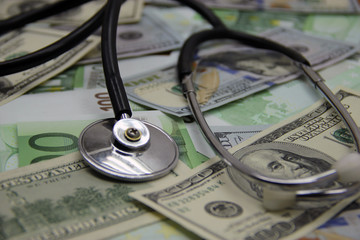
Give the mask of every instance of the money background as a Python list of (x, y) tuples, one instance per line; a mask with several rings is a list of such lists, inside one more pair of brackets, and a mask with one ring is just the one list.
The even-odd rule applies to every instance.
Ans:
[[(28, 125), (32, 131), (37, 127), (31, 127), (32, 123), (45, 126), (44, 121), (52, 123), (56, 121), (89, 121), (112, 116), (111, 107), (105, 91), (100, 66), (90, 65), (74, 65), (74, 66), (20, 97), (0, 107), (0, 147), (0, 152), (2, 171), (19, 167), (18, 159), (12, 161), (7, 159), (15, 159), (17, 155), (21, 155), (21, 137), (17, 134), (23, 131), (23, 126)], [(308, 86), (304, 79), (300, 78), (288, 83), (273, 87), (250, 96), (227, 104), (206, 113), (211, 126), (249, 126), (258, 129), (258, 125), (274, 124), (291, 116), (308, 106), (314, 101), (320, 98), (319, 94)], [(360, 39), (358, 28), (360, 23), (359, 15), (353, 14), (320, 14), (312, 13), (306, 14), (302, 11), (282, 12), (227, 10), (222, 9), (216, 11), (231, 28), (255, 33), (259, 33), (278, 26), (291, 28), (307, 33), (352, 44), (358, 44)], [(179, 7), (169, 9), (155, 6), (147, 6), (143, 9), (169, 24), (171, 29), (176, 30), (180, 39), (188, 36), (191, 32), (208, 27), (197, 15), (183, 8)], [(347, 59), (320, 71), (332, 89), (341, 84), (360, 91), (358, 78), (360, 61), (356, 54)], [(167, 220), (118, 236), (114, 236), (113, 239), (193, 239), (197, 237)], [(134, 59), (120, 60), (120, 68), (124, 69), (123, 74), (127, 78), (139, 76), (139, 70), (145, 73), (158, 69), (162, 69), (176, 62), (178, 44), (172, 53), (168, 53)], [(328, 231), (344, 234), (355, 232), (356, 226), (352, 227), (348, 224), (345, 226), (353, 230), (342, 231), (340, 226)], [(309, 239), (321, 236), (321, 231), (325, 237), (326, 228), (321, 228), (317, 231), (309, 235)], [(132, 103), (132, 109), (137, 110), (149, 110), (148, 107)], [(208, 157), (212, 155), (205, 150), (198, 150)], [(355, 238), (357, 234), (348, 236)], [(44, 23), (39, 26), (49, 26)]]

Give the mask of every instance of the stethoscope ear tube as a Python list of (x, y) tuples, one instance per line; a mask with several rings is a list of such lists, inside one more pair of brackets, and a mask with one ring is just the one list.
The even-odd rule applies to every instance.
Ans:
[(317, 73), (312, 70), (308, 61), (300, 54), (293, 50), (274, 42), (264, 39), (241, 33), (234, 32), (224, 29), (215, 29), (213, 30), (206, 30), (199, 33), (195, 34), (186, 41), (182, 48), (177, 67), (179, 80), (180, 80), (183, 88), (184, 94), (188, 101), (192, 113), (209, 143), (229, 166), (234, 168), (246, 177), (259, 184), (266, 189), (272, 189), (272, 191), (264, 191), (269, 194), (264, 194), (264, 206), (269, 209), (274, 210), (281, 208), (276, 201), (280, 199), (273, 196), (272, 192), (287, 192), (287, 194), (276, 194), (284, 197), (282, 206), (288, 207), (286, 203), (292, 204), (299, 200), (308, 200), (319, 198), (325, 199), (330, 201), (344, 198), (354, 193), (359, 190), (360, 183), (355, 183), (348, 187), (333, 189), (319, 189), (319, 186), (323, 186), (340, 178), (338, 169), (331, 169), (325, 172), (305, 178), (297, 179), (278, 179), (264, 176), (253, 169), (243, 164), (225, 149), (214, 135), (208, 125), (203, 115), (199, 104), (196, 98), (196, 93), (193, 80), (192, 70), (193, 54), (201, 43), (209, 40), (220, 39), (232, 39), (254, 47), (278, 51), (292, 59), (295, 63), (325, 96), (330, 103), (342, 117), (344, 121), (351, 131), (353, 135), (357, 150), (359, 151), (359, 143), (358, 138), (360, 135), (359, 129), (354, 121), (338, 99), (323, 82), (324, 81)]
[(187, 99), (192, 113), (194, 117), (210, 145), (213, 147), (230, 167), (234, 167), (241, 172), (252, 179), (263, 185), (267, 185), (275, 187), (279, 187), (283, 189), (292, 190), (307, 189), (315, 186), (324, 185), (329, 182), (336, 180), (338, 178), (336, 170), (332, 169), (322, 173), (312, 176), (306, 178), (298, 179), (280, 179), (268, 177), (261, 174), (249, 167), (239, 161), (223, 147), (216, 137), (215, 137), (207, 123), (196, 98), (196, 94), (192, 81), (190, 74), (183, 79), (184, 87), (190, 89), (185, 92), (184, 93)]
[[(335, 181), (339, 179), (338, 169), (332, 169), (327, 171), (310, 177), (299, 179), (279, 179), (267, 177), (262, 175), (251, 168), (243, 164), (224, 148), (212, 132), (205, 119), (196, 98), (196, 93), (192, 82), (191, 75), (187, 75), (182, 81), (184, 85), (188, 90), (184, 93), (188, 101), (191, 110), (194, 117), (202, 131), (207, 141), (220, 156), (230, 167), (235, 169), (246, 178), (262, 186), (264, 190), (263, 199), (264, 206), (266, 209), (274, 211), (279, 210), (296, 205), (300, 202), (319, 201), (338, 201), (354, 194), (360, 190), (360, 184), (359, 182), (343, 187), (335, 189), (323, 189), (318, 187)], [(355, 171), (360, 167), (358, 163)], [(356, 161), (360, 160), (358, 155)]]

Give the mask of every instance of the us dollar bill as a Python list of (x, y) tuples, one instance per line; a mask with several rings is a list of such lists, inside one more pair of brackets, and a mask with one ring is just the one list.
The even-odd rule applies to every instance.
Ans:
[[(99, 10), (103, 7), (106, 1), (102, 0), (96, 0), (82, 5), (76, 8), (69, 10), (65, 12), (43, 20), (41, 21), (54, 24), (69, 24), (78, 25), (84, 22), (90, 18)], [(8, 18), (25, 12), (31, 10), (36, 9), (43, 6), (47, 4), (51, 4), (57, 2), (54, 0), (10, 0), (2, 0), (1, 3), (0, 15), (2, 19)], [(143, 0), (127, 0), (123, 5), (121, 9), (118, 22), (119, 24), (130, 23), (138, 22), (141, 18), (144, 2)]]
[[(186, 177), (177, 180), (172, 183), (164, 183), (161, 187), (135, 192), (130, 195), (140, 201), (204, 238), (209, 239), (244, 239), (248, 240), (259, 239), (297, 239), (312, 231), (331, 218), (351, 202), (359, 197), (360, 193), (336, 203), (323, 201), (307, 203), (299, 203), (292, 208), (274, 212), (265, 210), (262, 205), (262, 186), (244, 177), (235, 169), (230, 167), (222, 160), (215, 158), (210, 161), (206, 162)], [(333, 163), (343, 156), (354, 151), (354, 147), (341, 119), (328, 103), (321, 101), (295, 116), (283, 122), (271, 127), (235, 146), (229, 150), (237, 159), (261, 174), (266, 176), (287, 179), (301, 178), (313, 175), (329, 169)], [(340, 89), (336, 94), (358, 124), (360, 123), (360, 111), (357, 106), (360, 102), (360, 93), (349, 90)], [(336, 182), (338, 187), (342, 182)]]
[[(29, 90), (49, 79), (57, 75), (74, 64), (99, 44), (100, 38), (95, 36), (91, 36), (73, 48), (59, 56), (36, 67), (16, 73), (0, 77), (0, 106), (20, 96)], [(0, 60), (4, 61), (24, 55), (35, 51), (54, 42), (66, 34), (62, 31), (56, 31), (47, 29), (25, 28), (24, 29), (20, 29), (1, 36), (0, 41)]]
[[(268, 50), (256, 49), (242, 45), (221, 45), (201, 51), (197, 60), (197, 67), (194, 73), (198, 100), (204, 112), (270, 87), (276, 84), (282, 83), (298, 77), (300, 73), (288, 58), (278, 53)], [(191, 113), (182, 94), (175, 68), (171, 67), (153, 72), (139, 78), (127, 79), (124, 82), (129, 98), (137, 103), (169, 113), (178, 116), (185, 116)], [(335, 63), (355, 53), (358, 49), (355, 45), (314, 37), (295, 30), (283, 28), (275, 28), (260, 34), (264, 37), (300, 51), (310, 62), (314, 69), (318, 70)]]
[[(181, 36), (171, 28), (168, 24), (157, 17), (144, 11), (144, 13), (140, 22), (135, 24), (119, 25), (117, 31), (116, 43), (117, 47), (117, 57), (122, 58), (139, 56), (173, 50), (180, 48), (183, 40)], [(101, 62), (101, 51), (100, 45), (84, 57), (79, 63), (82, 64), (96, 63)], [(100, 35), (100, 31), (96, 34)]]
[[(213, 133), (218, 140), (224, 148), (229, 149), (234, 146), (256, 134), (260, 132), (271, 125), (231, 125), (233, 126), (225, 125), (220, 125), (218, 119), (214, 118), (212, 120), (207, 117), (208, 123)], [(188, 123), (187, 126), (188, 131), (194, 145), (196, 151), (210, 158), (214, 157), (216, 155), (214, 151), (211, 147), (206, 140), (199, 127), (196, 123)]]
[[(71, 10), (55, 16), (44, 20), (44, 21), (55, 24), (70, 24), (74, 25), (74, 24), (78, 25), (84, 22), (93, 16), (99, 10), (105, 5), (106, 1), (102, 0), (96, 0), (85, 4)], [(118, 24), (126, 24), (139, 22), (141, 18), (144, 4), (144, 0), (128, 0), (124, 2), (121, 8), (118, 21)]]
[[(35, 164), (6, 172), (0, 174), (0, 194), (2, 201), (0, 208), (1, 222), (1, 236), (5, 239), (101, 239), (120, 234), (132, 229), (161, 220), (161, 216), (146, 208), (130, 198), (128, 193), (137, 189), (146, 188), (157, 182), (135, 184), (122, 182), (103, 177), (93, 171), (84, 161), (79, 153), (75, 152), (56, 159)], [(171, 174), (165, 177), (170, 179), (182, 174), (189, 169), (180, 162)]]
[(215, 126), (210, 128), (213, 132), (216, 138), (217, 138), (224, 148), (229, 149), (237, 145), (256, 134), (260, 133), (262, 131), (270, 126), (271, 125), (258, 125), (254, 126)]

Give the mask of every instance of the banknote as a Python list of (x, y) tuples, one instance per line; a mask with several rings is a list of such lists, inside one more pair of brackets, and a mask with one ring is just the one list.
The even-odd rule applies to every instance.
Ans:
[(75, 65), (55, 76), (38, 85), (27, 92), (25, 93), (28, 94), (34, 94), (39, 93), (50, 92), (65, 91), (72, 90), (77, 87), (80, 87), (76, 85), (78, 84), (76, 80), (82, 73), (82, 66), (79, 66)]
[[(208, 119), (207, 120), (210, 127), (213, 133), (222, 145), (226, 149), (233, 147), (241, 142), (254, 135), (269, 127), (271, 125), (219, 125), (218, 119)], [(194, 145), (196, 151), (210, 158), (214, 157), (216, 155), (214, 151), (211, 147), (206, 140), (199, 127), (196, 123), (188, 123), (187, 126), (188, 131)]]
[[(103, 67), (101, 63), (81, 65), (77, 64), (50, 79), (27, 92), (29, 94), (64, 91), (83, 89), (106, 88), (104, 72), (103, 71)], [(137, 77), (160, 68), (173, 65), (177, 61), (178, 55), (177, 51), (174, 51), (169, 54), (154, 54), (146, 56), (137, 57), (137, 58), (122, 59), (118, 61), (122, 79)], [(135, 112), (142, 108), (138, 105), (132, 108)], [(133, 101), (131, 105), (136, 105)], [(126, 71), (122, 70), (126, 69)]]
[[(202, 237), (208, 239), (256, 239), (260, 236), (276, 239), (296, 239), (309, 233), (331, 218), (346, 206), (359, 197), (360, 193), (336, 203), (326, 202), (299, 203), (293, 208), (274, 212), (265, 210), (262, 205), (263, 188), (249, 179), (245, 180), (239, 172), (233, 168), (229, 168), (225, 161), (214, 158), (199, 167), (186, 177), (178, 179), (171, 183), (160, 183), (157, 187), (132, 193), (129, 195), (140, 201)], [(304, 111), (283, 122), (268, 128), (230, 149), (231, 153), (240, 161), (265, 176), (286, 179), (301, 178), (322, 172), (330, 168), (333, 163), (344, 155), (354, 151), (349, 134), (334, 109), (326, 102), (320, 101)], [(337, 96), (358, 124), (360, 123), (360, 112), (357, 107), (360, 102), (360, 93), (347, 89), (338, 89)], [(343, 183), (337, 182), (337, 186)]]
[[(298, 77), (300, 73), (288, 58), (278, 53), (272, 51), (252, 48), (242, 45), (220, 45), (199, 53), (195, 82), (197, 89), (198, 101), (200, 102), (203, 112), (212, 109), (270, 87), (276, 84), (282, 83)], [(140, 78), (128, 79), (124, 81), (127, 92), (130, 99), (140, 104), (166, 112), (178, 116), (185, 116), (191, 113), (181, 92), (181, 88), (176, 79), (176, 71), (174, 67), (170, 67), (147, 75)], [(335, 63), (353, 54), (357, 51), (357, 47), (353, 45), (327, 39), (322, 39), (307, 35), (299, 31), (283, 28), (274, 28), (262, 34), (265, 37), (298, 50), (309, 60), (314, 69), (318, 70)]]
[[(102, 0), (98, 0), (94, 1), (91, 1), (85, 4), (66, 12), (62, 13), (50, 18), (43, 20), (49, 22), (53, 24), (66, 24), (79, 25), (84, 22), (90, 18), (99, 10), (103, 7), (106, 1)], [(142, 14), (144, 2), (143, 0), (129, 0), (124, 2), (122, 6), (120, 11), (118, 23), (121, 24), (135, 23), (140, 21)]]
[[(110, 99), (108, 92), (104, 89), (79, 89), (75, 91), (49, 92), (37, 94), (26, 94), (21, 97), (14, 100), (0, 107), (0, 124), (16, 123), (24, 120), (24, 116), (26, 116), (26, 121), (36, 121), (40, 120), (45, 121), (72, 120), (97, 119), (114, 117), (114, 115)], [(146, 109), (136, 104), (130, 103), (130, 105), (134, 111), (141, 111)], [(12, 109), (17, 109), (17, 111), (12, 111)]]
[(235, 30), (248, 32), (254, 34), (258, 34), (272, 28), (281, 27), (291, 28), (296, 29), (302, 31), (310, 14), (292, 13), (284, 12), (278, 13), (280, 12), (260, 11), (247, 11), (245, 12), (241, 12), (238, 17), (236, 22), (230, 27)]
[[(18, 97), (27, 91), (50, 78), (55, 76), (74, 64), (86, 54), (99, 44), (100, 39), (95, 36), (91, 36), (70, 50), (57, 57), (31, 69), (1, 77), (0, 82), (1, 87), (0, 94), (0, 106)], [(50, 44), (62, 37), (66, 33), (59, 31), (55, 31), (46, 29), (26, 28), (24, 29), (16, 30), (4, 35), (0, 39), (0, 60), (4, 61), (30, 53)]]
[(360, 209), (357, 202), (356, 206), (352, 206), (351, 210), (346, 209), (340, 214), (319, 227), (319, 228), (313, 231), (312, 233), (308, 234), (301, 239), (307, 240), (308, 239), (327, 239), (356, 240), (360, 235), (359, 224), (360, 226)]
[[(107, 2), (103, 0), (97, 0), (95, 1), (90, 1), (90, 2), (65, 12), (43, 20), (44, 21), (49, 23), (62, 24), (70, 23), (76, 25), (78, 25), (84, 22), (94, 15)], [(39, 8), (47, 4), (50, 4), (56, 2), (55, 0), (12, 0), (1, 0), (0, 18), (3, 19), (8, 18), (15, 15), (21, 14), (27, 11)], [(141, 18), (143, 8), (144, 0), (128, 0), (122, 6), (119, 18), (119, 24), (128, 23), (138, 22)]]
[(44, 6), (46, 4), (56, 3), (56, 0), (47, 0), (49, 1), (43, 0), (36, 1), (30, 0), (1, 0), (0, 2), (2, 7), (0, 10), (0, 19), (5, 19), (37, 8)]
[(259, 11), (249, 11), (247, 12), (242, 12), (237, 18), (236, 22), (231, 27), (232, 29), (249, 32), (255, 34), (257, 34), (269, 29), (281, 26), (284, 27), (296, 29), (315, 36), (324, 37), (356, 44), (358, 44), (360, 40), (360, 35), (357, 30), (360, 23), (359, 16), (350, 14), (346, 15), (338, 14), (307, 14), (299, 13)]
[[(166, 7), (166, 8), (151, 6), (153, 5), (147, 5), (145, 11), (160, 18), (161, 19), (171, 26), (172, 29), (178, 33), (185, 39), (193, 33), (198, 32), (202, 30), (211, 28), (211, 25), (205, 20), (199, 16), (196, 12), (189, 8), (183, 6), (179, 7), (172, 8)], [(213, 12), (228, 26), (232, 26), (236, 24), (238, 18), (241, 13), (237, 10), (229, 10), (217, 9)]]
[[(174, 50), (180, 48), (182, 41), (181, 36), (176, 32), (165, 22), (153, 15), (147, 13), (145, 8), (141, 21), (139, 23), (133, 24), (119, 25), (117, 29), (117, 36), (116, 40), (118, 58), (132, 57)], [(81, 64), (85, 64), (97, 62), (101, 62), (101, 51), (100, 45), (84, 57), (79, 63)], [(100, 35), (100, 31), (94, 34)]]
[[(157, 182), (143, 183), (126, 183), (99, 176), (83, 161), (82, 157), (77, 151), (59, 158), (38, 163), (6, 172), (0, 174), (0, 194), (2, 201), (0, 208), (1, 216), (1, 235), (6, 239), (14, 238), (19, 239), (102, 239), (161, 220), (161, 216), (146, 208), (128, 197), (128, 193), (137, 189), (147, 188)], [(187, 172), (187, 167), (180, 162), (176, 167), (174, 172), (164, 177), (170, 179), (179, 176)]]
[(307, 17), (303, 27), (303, 31), (317, 36), (330, 38), (355, 44), (358, 44), (360, 41), (360, 34), (357, 30), (360, 25), (360, 20), (358, 15), (339, 15), (341, 14), (336, 15), (335, 14), (327, 15), (329, 14), (323, 15), (312, 14)]
[[(0, 171), (6, 171), (17, 167), (21, 167), (68, 154), (73, 152), (78, 151), (78, 139), (81, 132), (85, 127), (97, 119), (66, 120), (66, 116), (56, 121), (45, 121), (39, 116), (38, 121), (23, 121), (13, 124), (0, 124), (0, 160), (1, 166)], [(193, 168), (199, 165), (208, 159), (207, 157), (197, 151), (184, 123), (181, 119), (167, 116), (159, 111), (138, 111), (134, 113), (134, 118), (139, 119), (155, 124), (166, 131), (175, 141), (179, 148), (179, 159), (186, 164), (189, 168)]]
[[(200, 0), (201, 2), (210, 7), (215, 8), (220, 8), (246, 10), (256, 10), (260, 9), (265, 10), (270, 10), (298, 12), (329, 12), (352, 13), (357, 12), (359, 3), (355, 0), (347, 0), (343, 1), (331, 0), (309, 1), (295, 0), (270, 0), (266, 1), (248, 0)], [(145, 0), (145, 2), (150, 4), (171, 5), (176, 5), (178, 2), (171, 0)]]
[[(218, 108), (205, 112), (206, 116), (210, 116), (218, 118), (231, 125), (258, 125), (275, 124), (295, 114), (308, 107), (323, 97), (317, 90), (310, 86), (308, 82), (303, 79), (296, 79), (289, 82), (269, 88), (263, 91), (243, 99), (235, 101)], [(360, 62), (358, 54), (355, 55), (330, 67), (323, 69), (318, 73), (325, 79), (329, 88), (334, 89), (338, 86), (342, 85), (352, 89), (360, 91), (360, 85), (359, 81), (360, 71)]]

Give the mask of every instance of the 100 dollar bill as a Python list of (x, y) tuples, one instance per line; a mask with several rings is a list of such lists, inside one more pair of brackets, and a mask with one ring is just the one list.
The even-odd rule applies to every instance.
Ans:
[[(9, 239), (101, 239), (120, 234), (135, 228), (159, 221), (161, 216), (128, 197), (128, 193), (137, 189), (147, 188), (151, 185), (156, 183), (156, 181), (145, 183), (126, 183), (103, 177), (93, 171), (84, 161), (79, 153), (75, 152), (53, 160), (42, 162), (0, 174), (0, 196), (2, 200), (0, 211), (2, 223), (0, 227), (2, 236)], [(182, 175), (189, 169), (180, 162), (173, 172), (165, 177), (169, 179)]]
[[(117, 57), (122, 58), (138, 56), (163, 52), (180, 48), (182, 41), (181, 36), (176, 32), (164, 21), (155, 16), (144, 11), (144, 13), (140, 22), (135, 24), (119, 25), (117, 29), (116, 43), (117, 47)], [(100, 45), (84, 57), (79, 63), (84, 64), (99, 62), (101, 62), (101, 51)], [(100, 35), (100, 31), (96, 34)]]
[[(95, 0), (97, 1), (92, 1), (72, 10), (55, 16), (44, 20), (44, 21), (52, 23), (61, 24), (70, 24), (74, 25), (74, 24), (78, 25), (84, 22), (93, 16), (101, 8), (105, 5), (106, 1), (102, 0)], [(124, 2), (121, 8), (118, 21), (118, 24), (133, 23), (140, 21), (142, 14), (144, 2), (143, 0), (128, 0)]]
[[(215, 159), (205, 163), (186, 177), (177, 180), (172, 183), (164, 183), (161, 187), (135, 192), (130, 195), (197, 234), (207, 239), (258, 239), (257, 235), (275, 239), (296, 239), (312, 231), (332, 217), (352, 201), (359, 197), (360, 193), (354, 195), (335, 204), (321, 201), (304, 204), (299, 203), (294, 209), (287, 209), (276, 212), (266, 211), (262, 206), (262, 186), (245, 178), (234, 168), (228, 168), (224, 161)], [(237, 159), (265, 176), (287, 179), (301, 178), (319, 173), (329, 169), (334, 162), (346, 154), (353, 152), (353, 145), (349, 136), (345, 129), (341, 119), (330, 105), (322, 101), (317, 103), (310, 108), (288, 120), (271, 127), (234, 147), (230, 151)], [(340, 90), (336, 93), (342, 103), (348, 110), (357, 123), (360, 124), (360, 111), (357, 107), (360, 103), (360, 94), (349, 90)]]
[[(256, 49), (241, 45), (224, 45), (226, 46), (215, 47), (199, 53), (200, 57), (198, 64), (198, 70), (195, 82), (197, 90), (197, 94), (202, 110), (206, 111), (247, 96), (253, 93), (258, 92), (276, 84), (282, 83), (298, 77), (300, 74), (289, 59), (281, 54), (266, 50)], [(177, 77), (175, 68), (169, 68), (150, 73), (142, 77), (131, 79), (126, 79), (124, 82), (129, 98), (137, 103), (169, 113), (178, 116), (185, 116), (191, 114), (186, 101), (181, 92)], [(314, 69), (318, 70), (335, 63), (353, 54), (357, 51), (357, 47), (353, 45), (331, 40), (318, 38), (311, 36), (295, 30), (280, 28), (275, 28), (262, 34), (262, 36), (299, 51), (309, 60)]]

